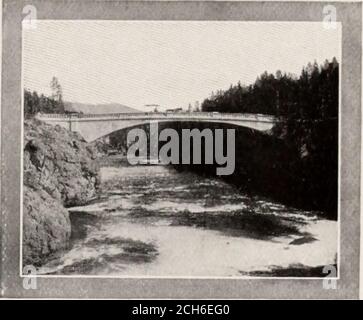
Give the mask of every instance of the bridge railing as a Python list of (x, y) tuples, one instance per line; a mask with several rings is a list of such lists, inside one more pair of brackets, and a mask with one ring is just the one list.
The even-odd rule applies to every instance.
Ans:
[(206, 112), (178, 112), (174, 113), (168, 112), (138, 112), (136, 113), (113, 113), (91, 114), (49, 114), (39, 113), (35, 116), (40, 119), (62, 119), (70, 121), (78, 119), (106, 118), (109, 119), (111, 118), (116, 119), (142, 119), (149, 118), (147, 119), (174, 118), (181, 118), (196, 119), (205, 118), (212, 119), (210, 118), (223, 119), (256, 119), (254, 120), (265, 119), (273, 120), (276, 118), (271, 115), (258, 114), (244, 113), (228, 113)]

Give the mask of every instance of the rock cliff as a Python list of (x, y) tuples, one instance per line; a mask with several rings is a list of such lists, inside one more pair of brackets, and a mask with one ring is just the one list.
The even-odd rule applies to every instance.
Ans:
[(25, 121), (24, 125), (23, 200), (23, 259), (24, 265), (28, 264), (39, 265), (49, 255), (67, 247), (71, 232), (71, 228), (68, 211), (65, 207), (84, 204), (96, 195), (96, 191), (99, 183), (99, 170), (96, 160), (96, 149), (85, 142), (79, 134), (71, 132), (59, 126), (51, 126), (34, 119)]

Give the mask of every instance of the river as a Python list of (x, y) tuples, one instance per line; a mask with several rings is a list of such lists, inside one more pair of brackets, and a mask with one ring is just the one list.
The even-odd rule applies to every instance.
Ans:
[(337, 263), (337, 222), (321, 218), (316, 213), (291, 208), (262, 198), (241, 193), (237, 188), (226, 183), (219, 179), (202, 177), (193, 173), (179, 172), (168, 166), (126, 166), (109, 165), (101, 168), (102, 183), (99, 198), (84, 206), (70, 208), (72, 227), (71, 243), (68, 250), (55, 256), (38, 270), (40, 274), (109, 276), (184, 277), (233, 277), (256, 276), (319, 276), (324, 265)]

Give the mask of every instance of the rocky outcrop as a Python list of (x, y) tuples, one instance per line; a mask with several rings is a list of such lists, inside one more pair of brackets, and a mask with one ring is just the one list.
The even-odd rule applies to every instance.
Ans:
[(69, 238), (71, 233), (71, 226), (68, 211), (62, 206), (60, 202), (52, 198), (48, 193), (43, 190), (36, 191), (24, 185), (23, 196), (24, 209), (23, 212), (23, 251), (24, 265), (30, 264), (34, 265), (38, 265), (42, 263), (43, 258), (54, 252), (67, 248)]
[(96, 160), (96, 150), (85, 142), (79, 134), (71, 132), (59, 126), (51, 126), (34, 119), (25, 121), (24, 126), (23, 200), (23, 256), (24, 264), (39, 265), (45, 257), (55, 252), (66, 248), (70, 237), (71, 229), (68, 212), (64, 207), (84, 204), (94, 197), (99, 183), (99, 170)]

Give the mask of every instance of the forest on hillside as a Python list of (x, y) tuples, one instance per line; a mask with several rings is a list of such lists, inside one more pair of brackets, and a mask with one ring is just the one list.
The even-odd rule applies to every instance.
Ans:
[(326, 60), (323, 65), (318, 66), (317, 62), (310, 63), (302, 69), (300, 76), (298, 77), (289, 73), (283, 73), (279, 70), (274, 74), (270, 74), (266, 71), (256, 79), (254, 83), (244, 87), (240, 82), (236, 85), (231, 85), (229, 89), (212, 92), (211, 96), (203, 101), (202, 106), (202, 111), (213, 112), (244, 113), (256, 113), (307, 119), (323, 119), (337, 117), (338, 113), (338, 95), (339, 73), (339, 65), (335, 57), (330, 61)]
[(310, 63), (302, 69), (300, 76), (296, 76), (278, 71), (274, 74), (263, 73), (254, 83), (248, 86), (243, 86), (239, 83), (225, 91), (214, 93), (202, 103), (202, 111), (261, 113), (274, 115), (280, 120), (273, 130), (270, 136), (283, 142), (289, 152), (288, 162), (274, 164), (278, 167), (285, 164), (290, 173), (289, 181), (283, 190), (277, 190), (277, 194), (283, 192), (279, 197), (289, 200), (296, 204), (327, 212), (332, 219), (337, 217), (338, 180), (339, 94), (339, 64), (334, 57), (331, 61), (326, 60), (322, 66), (315, 63)]

